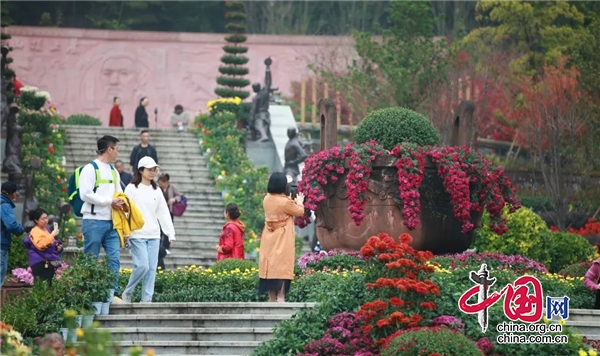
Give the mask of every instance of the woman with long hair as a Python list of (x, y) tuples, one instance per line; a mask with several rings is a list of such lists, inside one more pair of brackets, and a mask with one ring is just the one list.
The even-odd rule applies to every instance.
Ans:
[(142, 281), (142, 302), (151, 302), (153, 296), (160, 244), (161, 227), (172, 243), (175, 239), (175, 233), (169, 210), (162, 193), (154, 181), (155, 176), (159, 167), (152, 157), (147, 156), (140, 159), (133, 181), (126, 187), (125, 193), (140, 211), (145, 223), (142, 229), (133, 231), (129, 237), (133, 264), (133, 270), (122, 296), (123, 302), (131, 302), (131, 298), (136, 285)]
[(29, 263), (34, 277), (47, 281), (50, 286), (56, 271), (62, 262), (60, 256), (63, 250), (63, 246), (60, 240), (55, 238), (60, 232), (57, 226), (53, 226), (51, 230), (48, 224), (48, 213), (42, 209), (38, 208), (29, 212), (29, 217), (35, 224), (23, 242), (28, 252), (29, 258)]
[(265, 226), (262, 233), (259, 254), (259, 281), (258, 294), (268, 293), (270, 302), (284, 302), (294, 276), (295, 246), (295, 229), (293, 217), (304, 215), (304, 195), (299, 192), (293, 201), (291, 197), (286, 195), (288, 183), (292, 181), (284, 172), (276, 172), (271, 175), (267, 188), (268, 193), (263, 202), (265, 217)]

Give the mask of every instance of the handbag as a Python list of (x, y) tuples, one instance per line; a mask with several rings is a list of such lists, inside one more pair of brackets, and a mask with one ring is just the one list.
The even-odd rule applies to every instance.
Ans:
[(187, 198), (183, 195), (181, 195), (181, 198), (179, 202), (177, 202), (173, 203), (172, 208), (172, 214), (175, 216), (182, 216), (184, 213), (187, 207)]

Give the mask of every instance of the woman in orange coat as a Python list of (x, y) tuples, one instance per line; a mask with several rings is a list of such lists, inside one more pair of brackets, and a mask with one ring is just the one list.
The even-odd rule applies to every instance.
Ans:
[(268, 293), (270, 302), (284, 302), (294, 275), (295, 247), (295, 229), (293, 217), (304, 215), (304, 194), (298, 193), (294, 201), (286, 195), (288, 179), (284, 172), (277, 172), (272, 174), (269, 180), (267, 190), (268, 194), (263, 201), (263, 206), (265, 214), (265, 226), (261, 238), (259, 257), (259, 281), (258, 294)]

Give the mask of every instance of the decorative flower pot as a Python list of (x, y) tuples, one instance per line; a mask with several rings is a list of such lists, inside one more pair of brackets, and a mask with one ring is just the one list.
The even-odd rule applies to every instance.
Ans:
[(94, 309), (95, 315), (100, 315), (102, 311), (102, 308), (103, 302), (93, 302), (92, 305)]
[(63, 338), (63, 342), (64, 341), (66, 342), (68, 338), (69, 330), (68, 328), (60, 328), (60, 332)]
[(81, 327), (83, 328), (88, 327), (92, 325), (94, 320), (94, 315), (83, 315)]
[(82, 326), (83, 315), (76, 315), (75, 320), (76, 324), (80, 329)]
[(67, 338), (69, 342), (73, 343), (77, 342), (77, 334), (76, 329), (68, 329), (68, 336)]
[(0, 297), (0, 305), (6, 304), (10, 299), (17, 298), (21, 298), (23, 295), (31, 290), (32, 286), (26, 283), (19, 282), (17, 283), (7, 281), (2, 287)]
[[(450, 195), (446, 192), (438, 175), (436, 166), (430, 161), (426, 160), (422, 185), (419, 190), (421, 206), (418, 223), (415, 229), (409, 230), (403, 223), (402, 202), (399, 198), (398, 170), (395, 164), (397, 157), (385, 154), (375, 159), (367, 190), (363, 193), (366, 203), (364, 210), (365, 217), (361, 224), (357, 227), (349, 212), (349, 203), (345, 180), (348, 170), (336, 183), (329, 182), (323, 189), (326, 199), (319, 204), (316, 213), (316, 235), (322, 247), (326, 250), (337, 248), (348, 250), (359, 250), (371, 236), (384, 232), (396, 238), (403, 233), (409, 233), (413, 238), (412, 246), (419, 250), (429, 250), (436, 254), (461, 252), (469, 248), (473, 239), (474, 229), (466, 233), (461, 233), (461, 222), (454, 216), (453, 207), (450, 203)], [(337, 134), (335, 106), (331, 100), (324, 99), (318, 104), (321, 115), (321, 150), (327, 150), (337, 145)], [(453, 135), (452, 146), (469, 146), (471, 136), (467, 131), (473, 129), (469, 126), (474, 106), (463, 103), (457, 110), (455, 128)], [(471, 222), (476, 228), (480, 226), (481, 212), (471, 212)]]
[(107, 315), (109, 314), (110, 306), (110, 302), (104, 302), (103, 304), (102, 302), (101, 315)]

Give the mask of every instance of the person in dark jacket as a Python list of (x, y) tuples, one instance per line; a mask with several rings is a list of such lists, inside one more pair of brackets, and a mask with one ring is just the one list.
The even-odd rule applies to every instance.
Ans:
[(148, 130), (142, 130), (140, 133), (140, 144), (133, 147), (130, 157), (130, 174), (134, 175), (134, 171), (133, 167), (137, 167), (139, 162), (142, 158), (147, 156), (152, 157), (157, 164), (159, 162), (157, 154), (155, 147), (149, 144), (150, 136)]
[(23, 243), (28, 252), (29, 258), (29, 263), (34, 277), (44, 280), (51, 286), (54, 275), (61, 263), (60, 255), (63, 251), (63, 246), (60, 240), (55, 237), (60, 233), (57, 225), (50, 228), (48, 225), (48, 216), (47, 212), (39, 208), (29, 212), (29, 217), (35, 224), (35, 225), (25, 239)]
[(217, 261), (225, 259), (232, 258), (245, 260), (244, 239), (245, 225), (239, 219), (241, 214), (238, 205), (234, 203), (229, 203), (226, 207), (224, 214), (226, 220), (226, 224), (223, 227), (219, 241), (219, 245), (216, 246), (217, 254)]
[(2, 288), (8, 268), (8, 252), (12, 243), (11, 234), (20, 235), (24, 233), (24, 229), (22, 225), (17, 222), (14, 212), (15, 205), (14, 202), (17, 196), (18, 187), (16, 183), (9, 181), (2, 183), (1, 190), (1, 232), (0, 277), (0, 289)]
[(149, 101), (147, 97), (142, 97), (140, 100), (139, 105), (136, 110), (135, 115), (135, 126), (138, 128), (149, 128), (148, 114), (146, 111), (146, 107), (149, 103)]

